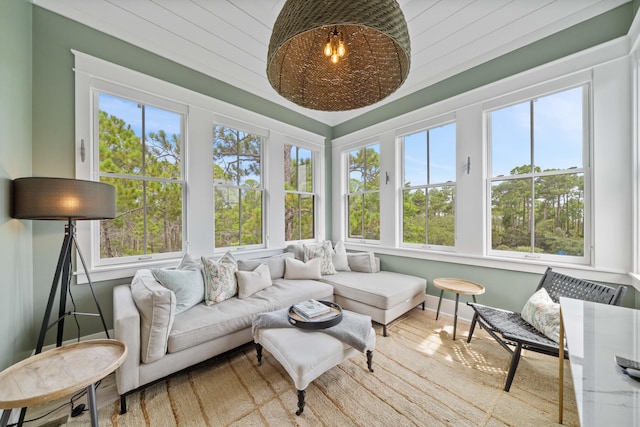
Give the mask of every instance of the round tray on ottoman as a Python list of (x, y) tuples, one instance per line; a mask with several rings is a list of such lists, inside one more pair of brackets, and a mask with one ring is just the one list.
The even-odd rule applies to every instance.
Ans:
[(318, 301), (321, 303), (328, 306), (332, 312), (317, 316), (317, 318), (306, 318), (296, 312), (293, 306), (289, 307), (288, 314), (289, 323), (292, 325), (302, 329), (309, 329), (311, 330), (328, 328), (336, 325), (341, 322), (343, 316), (342, 313), (342, 309), (340, 305), (336, 303), (328, 301)]

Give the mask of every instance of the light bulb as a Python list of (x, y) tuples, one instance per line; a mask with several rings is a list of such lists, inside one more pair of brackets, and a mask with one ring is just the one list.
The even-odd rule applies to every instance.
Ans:
[(328, 57), (332, 55), (332, 46), (330, 41), (329, 40), (325, 46), (324, 51), (324, 55)]
[(337, 52), (340, 57), (342, 57), (345, 55), (346, 51), (344, 44), (342, 41), (340, 41), (337, 50)]
[(334, 64), (338, 62), (339, 58), (338, 54), (337, 53), (333, 53), (331, 56), (331, 60)]

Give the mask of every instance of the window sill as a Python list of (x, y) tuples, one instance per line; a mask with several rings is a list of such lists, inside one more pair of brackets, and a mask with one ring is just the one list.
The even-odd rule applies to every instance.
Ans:
[(544, 260), (527, 260), (512, 258), (505, 258), (454, 253), (450, 252), (419, 249), (385, 247), (378, 245), (369, 245), (350, 242), (345, 242), (346, 249), (360, 251), (372, 251), (378, 254), (433, 261), (467, 265), (529, 273), (542, 274), (547, 267), (551, 267), (556, 271), (572, 276), (594, 281), (626, 285), (632, 285), (635, 289), (640, 291), (640, 275), (637, 275), (637, 282), (632, 284), (632, 277), (628, 272), (603, 269), (598, 269), (588, 265), (582, 265), (561, 263)]

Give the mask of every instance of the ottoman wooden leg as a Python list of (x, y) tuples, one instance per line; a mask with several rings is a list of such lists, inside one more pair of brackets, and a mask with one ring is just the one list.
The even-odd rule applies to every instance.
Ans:
[(256, 350), (257, 352), (257, 356), (258, 366), (261, 366), (262, 360), (262, 352), (263, 348), (261, 344), (257, 343), (255, 343)]
[(306, 391), (304, 390), (298, 390), (298, 410), (296, 411), (296, 415), (300, 415), (303, 413), (305, 405), (305, 399)]
[(368, 350), (366, 351), (367, 361), (367, 366), (370, 371), (370, 372), (374, 372), (372, 365), (373, 352), (372, 350)]

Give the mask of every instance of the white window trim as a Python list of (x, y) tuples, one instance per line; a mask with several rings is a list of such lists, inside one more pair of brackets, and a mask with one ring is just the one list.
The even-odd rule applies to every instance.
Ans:
[[(379, 145), (380, 157), (380, 176), (379, 189), (360, 192), (363, 194), (372, 193), (378, 193), (382, 198), (383, 182), (383, 166), (382, 161), (383, 157), (382, 152), (382, 145), (378, 140), (370, 139), (365, 141), (361, 141), (350, 147), (343, 152), (340, 164), (342, 165), (341, 172), (343, 179), (342, 181), (344, 185), (341, 189), (341, 193), (344, 194), (344, 199), (342, 216), (344, 223), (344, 233), (339, 240), (343, 240), (347, 242), (362, 244), (379, 245), (382, 239), (357, 239), (348, 237), (348, 219), (349, 215), (348, 206), (349, 184), (349, 156), (350, 152), (375, 145)], [(383, 207), (381, 203), (380, 207), (381, 225), (381, 234), (382, 232), (382, 213)]]
[[(215, 115), (211, 130), (216, 126), (220, 126), (237, 130), (261, 137), (260, 148), (260, 188), (253, 188), (245, 186), (229, 186), (223, 185), (219, 188), (230, 188), (244, 190), (260, 190), (262, 201), (262, 243), (255, 244), (236, 246), (214, 247), (214, 253), (218, 254), (222, 254), (228, 251), (234, 252), (253, 251), (266, 248), (266, 241), (268, 218), (268, 212), (269, 212), (266, 194), (267, 182), (267, 167), (268, 161), (267, 148), (269, 145), (269, 131), (252, 125), (240, 122), (235, 120)], [(215, 223), (214, 225), (214, 238), (215, 236)], [(214, 192), (216, 187), (214, 183)], [(214, 198), (212, 201), (215, 204)]]
[[(426, 243), (422, 244), (410, 243), (404, 242), (404, 237), (403, 222), (404, 210), (403, 191), (413, 188), (422, 188), (426, 190), (435, 186), (440, 186), (449, 185), (454, 187), (454, 218), (457, 211), (457, 186), (455, 180), (452, 184), (442, 183), (404, 187), (404, 154), (404, 149), (403, 138), (419, 132), (426, 131), (451, 124), (456, 124), (455, 114), (447, 114), (440, 117), (427, 120), (418, 124), (399, 129), (396, 133), (398, 136), (396, 142), (398, 146), (397, 152), (399, 157), (400, 169), (400, 180), (398, 181), (399, 201), (398, 206), (400, 223), (398, 229), (399, 234), (398, 237), (399, 246), (416, 250), (428, 250), (450, 252), (455, 252), (455, 246), (450, 246), (430, 244)], [(457, 233), (457, 227), (454, 226), (454, 244), (455, 244)]]
[[(284, 149), (284, 145), (290, 145), (295, 147), (307, 149), (311, 151), (312, 159), (312, 184), (313, 190), (311, 193), (307, 192), (293, 191), (285, 191), (285, 197), (287, 193), (295, 194), (310, 195), (314, 195), (314, 236), (310, 239), (303, 239), (285, 240), (285, 244), (301, 244), (319, 241), (320, 240), (319, 236), (324, 236), (324, 233), (319, 235), (318, 231), (320, 226), (318, 222), (318, 202), (320, 195), (316, 189), (320, 186), (318, 170), (318, 165), (323, 164), (320, 159), (324, 157), (324, 153), (320, 153), (317, 147), (304, 141), (295, 140), (291, 138), (286, 138), (283, 142), (283, 151)], [(284, 176), (282, 181), (284, 183)]]
[[(497, 98), (484, 104), (487, 108), (483, 113), (483, 118), (485, 122), (485, 145), (487, 149), (487, 173), (485, 194), (487, 198), (486, 254), (490, 256), (511, 258), (574, 265), (591, 265), (593, 261), (592, 256), (593, 216), (591, 159), (592, 159), (593, 104), (592, 73), (586, 72), (567, 78), (557, 80), (553, 82), (525, 89), (502, 98)], [(579, 87), (583, 89), (583, 140), (582, 167), (572, 170), (564, 170), (563, 174), (576, 173), (582, 173), (584, 177), (584, 256), (576, 256), (530, 253), (492, 249), (492, 244), (490, 235), (492, 216), (490, 201), (492, 184), (498, 178), (492, 176), (490, 130), (488, 115), (493, 111), (526, 102), (552, 94)], [(554, 175), (558, 173), (548, 173), (540, 172), (535, 176)], [(504, 176), (501, 180), (520, 179), (510, 176)]]
[[(95, 179), (91, 166), (94, 162), (93, 153), (89, 148), (93, 130), (91, 112), (91, 87), (98, 82), (115, 85), (184, 105), (189, 109), (185, 133), (186, 146), (184, 156), (187, 187), (186, 204), (188, 211), (184, 222), (187, 226), (184, 250), (197, 257), (215, 255), (213, 228), (213, 181), (209, 172), (212, 166), (211, 129), (216, 119), (224, 118), (226, 123), (243, 123), (243, 129), (258, 129), (268, 133), (269, 141), (265, 157), (269, 163), (264, 185), (268, 218), (265, 228), (265, 249), (243, 251), (242, 254), (261, 256), (280, 251), (285, 247), (283, 209), (284, 192), (282, 188), (282, 158), (276, 154), (282, 151), (283, 141), (289, 139), (317, 150), (320, 154), (315, 177), (318, 184), (317, 235), (324, 236), (325, 212), (324, 188), (325, 174), (324, 161), (325, 137), (176, 85), (123, 67), (72, 49), (75, 62), (75, 116), (76, 130), (75, 141), (76, 179)], [(91, 248), (91, 229), (99, 224), (94, 221), (79, 221), (77, 229), (78, 244), (82, 248), (92, 282), (131, 277), (141, 268), (177, 266), (179, 259), (146, 261), (126, 266), (97, 266), (91, 260), (94, 252)], [(76, 273), (78, 283), (87, 283), (87, 278), (82, 269)], [(206, 141), (206, 144), (194, 144), (187, 141)], [(81, 155), (83, 145), (86, 155), (83, 162)], [(188, 209), (196, 202), (199, 209)]]

